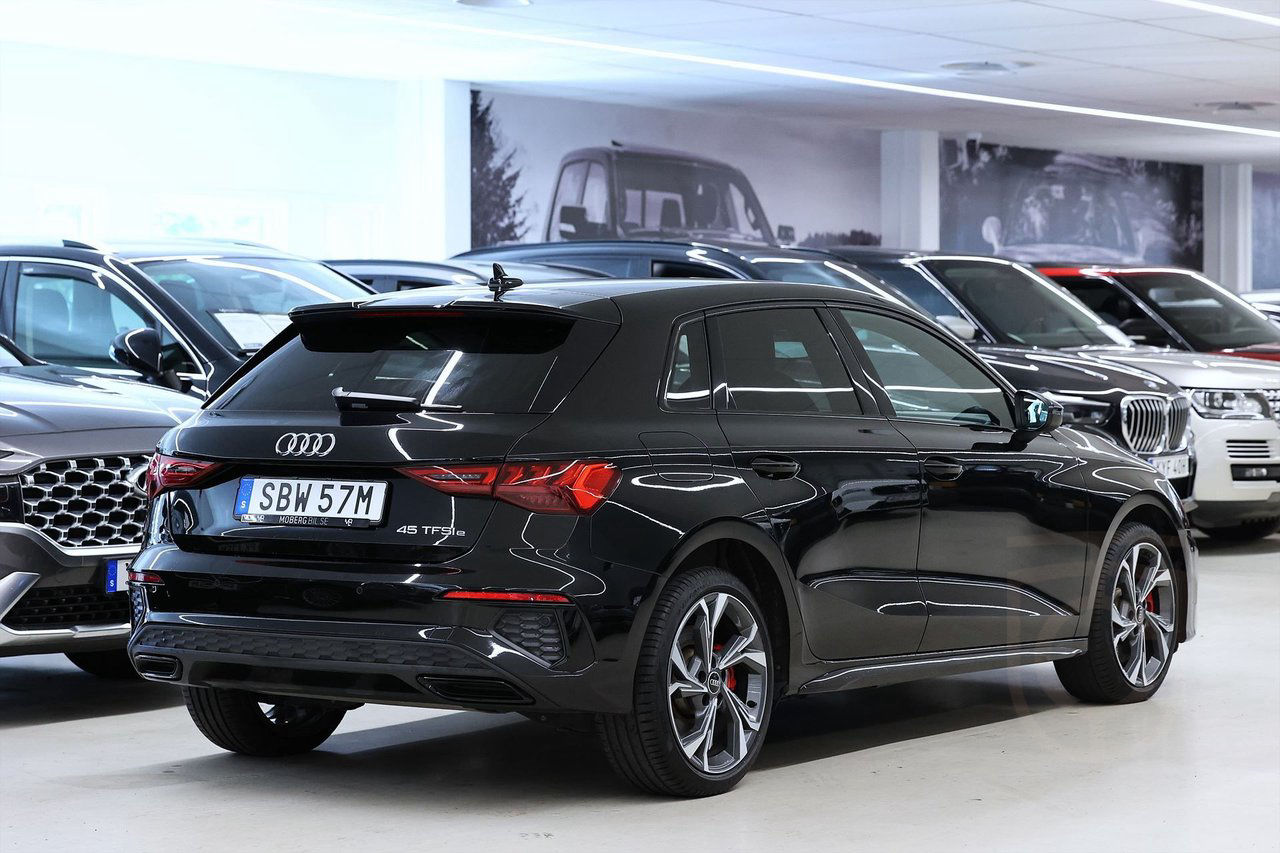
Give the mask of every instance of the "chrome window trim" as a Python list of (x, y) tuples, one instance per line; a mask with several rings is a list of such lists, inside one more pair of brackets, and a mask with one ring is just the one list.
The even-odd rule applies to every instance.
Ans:
[(75, 260), (54, 257), (0, 256), (0, 261), (12, 261), (69, 266), (102, 273), (112, 279), (135, 299), (147, 314), (168, 331), (198, 369), (199, 373), (179, 372), (180, 376), (193, 379), (208, 380), (209, 376), (205, 360), (198, 356), (182, 334), (164, 317), (155, 308), (151, 301), (128, 280), (106, 266)]

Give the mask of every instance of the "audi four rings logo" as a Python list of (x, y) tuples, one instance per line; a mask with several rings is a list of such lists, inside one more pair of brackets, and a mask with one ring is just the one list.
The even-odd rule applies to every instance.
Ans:
[(275, 445), (275, 450), (278, 455), (285, 456), (304, 456), (315, 457), (326, 456), (334, 449), (336, 442), (335, 436), (330, 433), (285, 433), (280, 436)]

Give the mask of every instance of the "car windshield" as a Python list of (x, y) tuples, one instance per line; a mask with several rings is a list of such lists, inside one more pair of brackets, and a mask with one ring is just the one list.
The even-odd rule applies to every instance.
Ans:
[(274, 258), (194, 258), (144, 262), (139, 265), (158, 286), (175, 299), (217, 340), (230, 351), (245, 354), (256, 351), (288, 324), (288, 312), (298, 306), (316, 303), (359, 300), (371, 295), (364, 288), (321, 264), (312, 261)]
[(1004, 342), (1049, 348), (1063, 348), (1097, 345), (1133, 345), (1131, 341), (1119, 330), (1109, 325), (1057, 285), (1019, 266), (1005, 262), (958, 259), (931, 259), (925, 264), (969, 310), (979, 321)]
[(899, 290), (922, 308), (932, 317), (955, 316), (963, 317), (963, 313), (929, 278), (926, 273), (915, 265), (898, 260), (859, 260), (859, 267), (876, 275)]
[(715, 165), (661, 158), (631, 156), (617, 158), (618, 206), (622, 213), (621, 227), (628, 236), (664, 234), (710, 235), (763, 243), (771, 243), (773, 236), (753, 191), (739, 172)]
[(1280, 343), (1280, 331), (1255, 309), (1218, 285), (1191, 272), (1171, 271), (1133, 271), (1113, 274), (1116, 278), (1154, 309), (1196, 350), (1211, 350), (1244, 347), (1265, 343)]

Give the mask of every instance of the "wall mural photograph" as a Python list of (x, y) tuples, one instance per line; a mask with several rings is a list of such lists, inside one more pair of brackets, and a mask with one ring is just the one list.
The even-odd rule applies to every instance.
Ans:
[(1021, 260), (1047, 260), (1082, 263), (1138, 263), (1173, 264), (1201, 269), (1203, 262), (1203, 168), (1199, 166), (980, 143), (969, 140), (944, 140), (941, 149), (941, 243), (946, 250), (997, 254)]
[(814, 247), (844, 244), (879, 244), (879, 134), (823, 122), (770, 120), (483, 92), (472, 92), (472, 246), (479, 247), (505, 243), (597, 239), (696, 239), (765, 244), (779, 242)]

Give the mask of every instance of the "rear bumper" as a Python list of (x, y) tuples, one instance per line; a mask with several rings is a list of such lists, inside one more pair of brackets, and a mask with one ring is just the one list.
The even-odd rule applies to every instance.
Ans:
[[(492, 629), (454, 625), (421, 625), (158, 613), (148, 612), (135, 630), (128, 651), (147, 679), (191, 686), (228, 688), (332, 701), (500, 711), (587, 712), (621, 713), (631, 706), (630, 690), (616, 690), (608, 664), (593, 660), (578, 669), (546, 662)], [(529, 613), (548, 617), (555, 608), (529, 607)], [(473, 621), (492, 624), (499, 617), (493, 613)], [(576, 657), (571, 648), (565, 658)]]
[(23, 608), (38, 596), (56, 596), (62, 591), (99, 590), (103, 581), (102, 568), (105, 558), (133, 556), (137, 549), (129, 546), (105, 548), (63, 549), (43, 534), (23, 524), (0, 523), (0, 657), (27, 654), (104, 650), (124, 647), (130, 631), (124, 594), (112, 607), (90, 609), (109, 612), (108, 618), (88, 616), (83, 623), (55, 618), (56, 626), (33, 624), (31, 619), (21, 619)]

